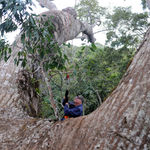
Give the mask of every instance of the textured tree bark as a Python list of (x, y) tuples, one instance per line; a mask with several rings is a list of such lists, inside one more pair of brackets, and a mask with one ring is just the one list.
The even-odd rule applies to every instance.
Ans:
[[(58, 43), (60, 45), (69, 40), (71, 40), (75, 38), (78, 34), (82, 32), (83, 33), (87, 35), (88, 39), (92, 44), (93, 42), (94, 44), (95, 40), (93, 32), (92, 26), (89, 25), (85, 23), (82, 23), (80, 20), (76, 19), (76, 13), (74, 9), (70, 9), (72, 10), (66, 8), (61, 11), (58, 10), (48, 11), (41, 14), (40, 13), (40, 18), (42, 17), (44, 21), (47, 21), (49, 17), (51, 21), (55, 27), (54, 35), (55, 39)], [(43, 15), (46, 15), (46, 17), (43, 17)]]
[(0, 149), (31, 150), (44, 150), (48, 149), (53, 150), (98, 150), (96, 149), (105, 150), (118, 150), (122, 149), (127, 150), (150, 150), (150, 90), (150, 31), (149, 29), (145, 36), (144, 40), (127, 71), (117, 87), (110, 95), (106, 101), (95, 111), (89, 115), (73, 119), (69, 119), (62, 122), (57, 122), (53, 123), (46, 120), (29, 117), (21, 108), (20, 102), (22, 101), (19, 96), (16, 81), (18, 69), (13, 65), (13, 57), (7, 63), (1, 62), (0, 67), (0, 90), (1, 88), (0, 100)]

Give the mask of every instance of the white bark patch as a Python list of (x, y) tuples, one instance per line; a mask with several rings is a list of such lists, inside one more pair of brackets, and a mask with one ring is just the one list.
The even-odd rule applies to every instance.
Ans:
[(94, 150), (96, 150), (100, 148), (100, 144), (96, 144), (98, 145), (95, 145)]
[(6, 81), (2, 84), (5, 86), (8, 86), (9, 85), (9, 81), (5, 80)]
[(122, 141), (118, 143), (117, 150), (121, 150), (124, 146), (124, 143)]
[(132, 150), (134, 146), (132, 143), (130, 143), (127, 149), (128, 150)]
[(147, 98), (150, 102), (150, 92), (148, 92), (147, 94)]
[(130, 85), (133, 81), (133, 79), (130, 79), (129, 81)]

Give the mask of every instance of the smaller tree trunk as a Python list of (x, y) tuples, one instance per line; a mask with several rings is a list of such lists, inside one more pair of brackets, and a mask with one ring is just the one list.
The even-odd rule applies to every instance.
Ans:
[(96, 92), (99, 104), (100, 106), (102, 104), (102, 100), (99, 94), (98, 90), (97, 89)]
[(53, 108), (56, 119), (58, 119), (59, 118), (58, 113), (58, 109), (57, 109), (55, 101), (53, 95), (52, 89), (48, 80), (48, 77), (47, 77), (45, 72), (44, 71), (43, 64), (40, 65), (41, 69), (41, 73), (43, 76), (45, 82), (48, 89), (49, 94), (50, 98), (50, 100), (49, 98), (52, 108)]

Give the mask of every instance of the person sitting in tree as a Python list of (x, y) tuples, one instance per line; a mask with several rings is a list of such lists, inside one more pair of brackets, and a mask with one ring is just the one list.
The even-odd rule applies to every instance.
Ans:
[(64, 118), (63, 116), (62, 120), (69, 118), (73, 118), (78, 117), (83, 115), (83, 97), (80, 95), (75, 97), (73, 102), (68, 102), (68, 91), (67, 89), (65, 96), (64, 100), (63, 98), (63, 103), (62, 103), (64, 107)]

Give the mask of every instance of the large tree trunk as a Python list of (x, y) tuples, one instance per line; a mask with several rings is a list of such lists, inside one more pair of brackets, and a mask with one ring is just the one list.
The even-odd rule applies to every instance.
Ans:
[(57, 122), (53, 123), (46, 120), (29, 117), (22, 109), (21, 104), (22, 100), (18, 92), (18, 87), (16, 83), (18, 70), (13, 63), (13, 57), (7, 63), (1, 62), (0, 67), (0, 92), (1, 90), (0, 99), (0, 149), (17, 150), (17, 149), (24, 150), (39, 150), (43, 149), (58, 150), (92, 150), (96, 149), (105, 150), (118, 150), (122, 149), (127, 150), (149, 150), (150, 148), (150, 74), (150, 29), (146, 35), (144, 40), (122, 80), (117, 87), (103, 104), (95, 111), (89, 115), (73, 119), (69, 119), (62, 122)]

